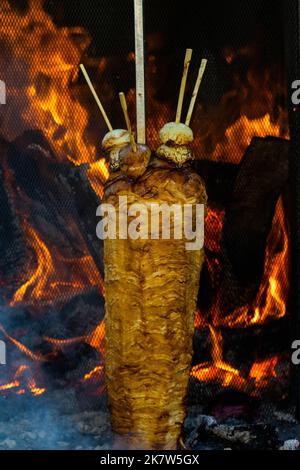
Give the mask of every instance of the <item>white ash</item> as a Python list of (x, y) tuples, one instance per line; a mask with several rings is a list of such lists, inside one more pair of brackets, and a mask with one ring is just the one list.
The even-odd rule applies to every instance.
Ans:
[(53, 393), (51, 399), (47, 397), (32, 397), (21, 401), (18, 397), (0, 398), (4, 412), (0, 420), (0, 450), (27, 450), (68, 449), (72, 450), (78, 448), (84, 450), (101, 448), (109, 450), (112, 446), (112, 440), (113, 436), (110, 428), (108, 412), (104, 409), (85, 411), (79, 410), (74, 393), (67, 390), (61, 390)]
[(296, 439), (289, 439), (284, 442), (283, 446), (280, 447), (279, 450), (297, 450), (299, 448), (300, 444), (300, 442)]
[(238, 426), (235, 428), (231, 426), (221, 425), (218, 425), (211, 427), (212, 432), (216, 435), (216, 436), (229, 441), (236, 442), (241, 442), (247, 444), (256, 437), (248, 430), (242, 429), (241, 430)]
[(297, 424), (297, 420), (294, 417), (294, 416), (289, 413), (287, 413), (280, 411), (274, 411), (274, 414), (277, 419), (281, 421), (283, 421), (294, 424)]
[[(91, 410), (91, 403), (88, 398), (79, 406), (75, 390), (62, 389), (50, 392), (48, 396), (32, 397), (0, 397), (2, 413), (0, 420), (0, 450), (41, 450), (45, 449), (74, 450), (110, 450), (116, 448), (124, 448), (110, 429), (109, 417), (104, 398), (94, 404)], [(245, 420), (233, 418), (220, 423), (214, 416), (204, 414), (203, 406), (191, 406), (185, 424), (185, 437), (184, 442), (190, 450), (227, 450), (242, 446), (251, 449), (261, 438), (265, 439), (264, 424), (246, 422)], [(272, 434), (273, 427), (278, 439), (278, 443), (273, 448), (285, 450), (300, 450), (300, 425), (294, 420), (292, 411), (282, 411), (268, 407), (260, 418), (263, 423), (269, 422), (268, 434)]]

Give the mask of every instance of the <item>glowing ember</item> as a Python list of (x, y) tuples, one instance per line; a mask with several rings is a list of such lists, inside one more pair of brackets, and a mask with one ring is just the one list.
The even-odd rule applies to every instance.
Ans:
[(102, 377), (103, 373), (103, 366), (96, 366), (95, 368), (88, 373), (84, 375), (82, 381), (84, 381), (92, 379), (98, 379)]
[(201, 365), (194, 366), (191, 371), (191, 375), (201, 382), (216, 382), (220, 383), (224, 387), (229, 387), (231, 386), (238, 389), (241, 389), (245, 387), (247, 382), (246, 379), (240, 376), (238, 371), (234, 370), (226, 370), (226, 368), (222, 368), (215, 365), (203, 364), (199, 364)]
[(3, 385), (0, 385), (0, 391), (2, 391), (9, 390), (14, 388), (19, 387), (20, 383), (17, 381), (13, 381), (15, 382), (11, 382)]
[(37, 387), (36, 382), (32, 374), (31, 368), (27, 365), (22, 365), (17, 368), (14, 377), (14, 381), (4, 384), (0, 385), (0, 390), (4, 395), (6, 391), (12, 390), (19, 395), (23, 395), (28, 390), (32, 395), (36, 396), (41, 395), (46, 392), (46, 388), (41, 388)]
[(205, 248), (214, 252), (219, 252), (220, 248), (222, 233), (223, 222), (225, 211), (223, 210), (213, 209), (209, 207), (207, 210), (207, 214), (205, 218)]
[(105, 324), (103, 320), (95, 329), (90, 336), (86, 337), (85, 339), (90, 346), (91, 346), (103, 354), (104, 352), (104, 348), (105, 328)]
[(249, 377), (253, 378), (256, 382), (257, 386), (262, 387), (267, 386), (269, 381), (270, 377), (276, 377), (277, 375), (276, 371), (276, 367), (278, 363), (278, 358), (279, 357), (275, 356), (268, 359), (256, 362), (252, 366), (249, 375)]

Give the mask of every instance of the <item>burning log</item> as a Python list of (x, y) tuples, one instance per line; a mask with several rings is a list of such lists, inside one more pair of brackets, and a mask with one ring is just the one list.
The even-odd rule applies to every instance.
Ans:
[[(2, 261), (5, 269), (11, 274), (9, 260), (5, 253), (10, 253), (10, 246), (5, 237), (9, 230), (10, 242), (18, 244), (11, 255), (21, 255), (16, 261), (11, 293), (6, 286), (5, 292), (11, 305), (2, 309), (0, 321), (1, 333), (11, 349), (10, 354), (19, 364), (22, 360), (28, 369), (33, 369), (41, 374), (41, 367), (54, 378), (57, 369), (58, 380), (51, 381), (54, 386), (63, 380), (67, 383), (79, 381), (101, 362), (103, 334), (98, 329), (103, 317), (103, 298), (99, 290), (102, 248), (101, 242), (95, 237), (95, 213), (100, 201), (89, 184), (84, 168), (75, 166), (69, 162), (60, 163), (43, 134), (37, 131), (27, 131), (15, 141), (4, 145), (5, 153), (2, 160), (4, 170), (1, 174), (3, 194), (1, 208), (5, 216), (0, 241), (3, 252)], [(98, 271), (90, 255), (93, 249), (94, 258), (98, 263)], [(21, 384), (23, 380), (15, 380)]]
[(222, 393), (226, 390), (232, 392), (240, 391), (249, 395), (270, 401), (285, 403), (288, 399), (289, 393), (289, 375), (290, 367), (288, 354), (280, 354), (254, 362), (250, 367), (249, 360), (240, 365), (240, 369), (235, 369), (228, 364), (214, 364), (207, 362), (193, 367), (190, 378), (188, 399), (190, 404), (203, 404)]
[(47, 308), (47, 313), (41, 319), (39, 323), (40, 338), (49, 337), (56, 338), (62, 340), (67, 340), (74, 337), (86, 337), (90, 335), (101, 322), (104, 316), (104, 300), (96, 286), (79, 293), (66, 302), (55, 303)]
[(82, 165), (72, 168), (67, 177), (67, 180), (72, 189), (73, 200), (78, 214), (78, 225), (81, 230), (81, 234), (85, 241), (95, 264), (103, 279), (104, 276), (103, 255), (103, 242), (95, 236), (95, 217), (96, 211), (100, 203), (100, 199), (92, 188), (88, 176), (88, 165)]
[(7, 155), (7, 164), (13, 178), (11, 186), (12, 195), (15, 193), (14, 200), (19, 212), (29, 217), (33, 225), (49, 242), (57, 240), (74, 253), (78, 250), (78, 230), (73, 226), (74, 230), (70, 230), (70, 219), (77, 217), (76, 210), (72, 198), (72, 194), (66, 177), (73, 166), (69, 162), (63, 163), (58, 162), (53, 151), (46, 138), (38, 131), (27, 131), (10, 145)]
[[(101, 285), (100, 273), (102, 264), (101, 258), (102, 250), (101, 242), (90, 235), (94, 233), (92, 226), (91, 211), (94, 217), (100, 200), (92, 190), (83, 169), (76, 167), (70, 162), (62, 163), (58, 162), (49, 143), (39, 131), (28, 131), (9, 145), (5, 162), (8, 176), (7, 185), (14, 209), (22, 218), (22, 230), (31, 248), (30, 257), (27, 261), (27, 269), (22, 271), (18, 279), (20, 290), (16, 292), (13, 301), (20, 301), (32, 299), (46, 300), (50, 302), (57, 299), (60, 284), (64, 285), (63, 294), (65, 300), (68, 293), (72, 296), (87, 285)], [(46, 287), (52, 281), (53, 288), (52, 292)], [(80, 199), (78, 195), (78, 184), (82, 185), (80, 189)], [(90, 254), (92, 254), (97, 264), (97, 269)], [(69, 270), (61, 267), (65, 265), (69, 265)], [(71, 269), (72, 265), (77, 265), (77, 269)], [(32, 268), (36, 264), (35, 275)], [(82, 206), (90, 208), (84, 211)]]
[[(0, 167), (0, 269), (1, 285), (0, 289), (1, 295), (6, 297), (10, 295), (16, 290), (17, 286), (16, 278), (19, 272), (23, 270), (26, 264), (28, 254), (28, 250), (21, 225), (20, 218), (17, 214), (14, 208), (11, 196), (6, 185), (3, 169)], [(1, 162), (5, 161), (6, 153), (10, 144), (0, 138), (0, 150)], [(3, 289), (5, 286), (5, 292)]]
[[(224, 361), (234, 367), (247, 373), (252, 365), (256, 361), (261, 361), (267, 358), (271, 355), (275, 355), (281, 354), (289, 348), (290, 326), (290, 319), (286, 316), (260, 325), (252, 325), (245, 328), (231, 328), (221, 327), (220, 330), (222, 341), (222, 348)], [(194, 347), (193, 366), (202, 363), (211, 359), (212, 341), (211, 334), (209, 328), (196, 329), (194, 337)]]
[[(3, 308), (0, 317), (0, 338), (5, 340), (10, 360), (15, 364), (23, 364), (31, 375), (43, 389), (55, 389), (63, 387), (74, 386), (80, 390), (83, 385), (87, 393), (103, 385), (104, 378), (103, 355), (104, 330), (103, 319), (103, 299), (95, 287), (88, 292), (79, 294), (69, 301), (55, 303), (43, 307), (42, 315), (40, 306), (38, 320), (37, 322), (36, 307), (21, 305)], [(13, 391), (17, 391), (23, 386), (27, 389), (26, 382), (22, 376), (17, 381), (11, 374), (13, 370), (7, 369), (6, 383), (18, 382)], [(0, 386), (0, 390), (5, 394), (6, 390), (5, 386)]]
[[(104, 301), (97, 287), (92, 287), (75, 295), (70, 299), (54, 299), (51, 303), (38, 306), (23, 302), (3, 308), (0, 315), (0, 322), (7, 332), (30, 348), (37, 346), (37, 341), (41, 343), (46, 337), (55, 338), (59, 341), (69, 340), (73, 338), (86, 337), (92, 334), (96, 327), (100, 324), (103, 319), (104, 313)], [(37, 316), (39, 316), (39, 320), (37, 323)]]
[(249, 303), (253, 298), (260, 284), (263, 271), (266, 242), (270, 229), (277, 200), (287, 180), (288, 174), (288, 157), (289, 145), (288, 141), (271, 137), (253, 139), (240, 165), (240, 169), (234, 187), (232, 201), (227, 205), (223, 230), (222, 248), (223, 262), (223, 278), (221, 283), (219, 303), (222, 307), (222, 316), (226, 317), (233, 309)]
[[(104, 300), (96, 287), (91, 287), (69, 299), (57, 299), (47, 305), (39, 306), (23, 303), (6, 307), (1, 310), (0, 317), (0, 323), (7, 332), (26, 346), (30, 348), (37, 348), (47, 338), (54, 338), (60, 341), (89, 336), (101, 322), (104, 316)], [(39, 316), (39, 320), (37, 323), (37, 316)]]
[(41, 370), (45, 375), (47, 385), (51, 385), (52, 388), (59, 388), (67, 386), (71, 384), (79, 385), (86, 375), (86, 378), (90, 372), (97, 367), (101, 368), (102, 379), (104, 377), (103, 370), (103, 360), (99, 352), (89, 345), (83, 342), (71, 343), (73, 342), (66, 343), (48, 353), (47, 356), (48, 360), (43, 363)]

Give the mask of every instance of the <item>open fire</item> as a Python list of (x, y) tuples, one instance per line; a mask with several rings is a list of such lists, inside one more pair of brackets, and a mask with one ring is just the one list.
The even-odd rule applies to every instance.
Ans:
[[(88, 91), (78, 78), (79, 62), (85, 57), (88, 66), (90, 61), (85, 53), (90, 43), (89, 34), (82, 28), (58, 28), (42, 7), (43, 2), (31, 1), (29, 10), (25, 15), (12, 10), (7, 2), (1, 10), (0, 41), (3, 54), (0, 63), (1, 79), (14, 76), (16, 80), (7, 79), (8, 89), (7, 106), (1, 112), (1, 135), (7, 141), (12, 142), (29, 129), (37, 129), (42, 132), (55, 156), (56, 163), (89, 164), (87, 173), (91, 187), (100, 198), (103, 184), (108, 176), (107, 164), (97, 149), (103, 128), (93, 125), (100, 120), (92, 106), (83, 105)], [(278, 374), (277, 368), (280, 363), (280, 355), (276, 354), (255, 360), (243, 371), (224, 358), (222, 329), (244, 329), (277, 320), (287, 315), (289, 263), (289, 228), (284, 199), (280, 197), (277, 202), (265, 250), (262, 276), (259, 287), (251, 300), (224, 315), (222, 301), (218, 294), (219, 279), (222, 275), (222, 233), (226, 209), (212, 204), (207, 212), (205, 246), (209, 254), (206, 261), (206, 267), (216, 293), (207, 314), (200, 307), (196, 314), (195, 325), (197, 329), (207, 328), (210, 340), (210, 358), (193, 366), (191, 376), (201, 382), (218, 382), (224, 387), (230, 387), (256, 395)], [(21, 272), (16, 273), (12, 283), (15, 288), (4, 300), (11, 310), (21, 307), (29, 310), (37, 323), (47, 312), (48, 306), (59, 302), (67, 304), (75, 297), (95, 288), (102, 297), (104, 290), (101, 275), (71, 212), (64, 220), (69, 224), (65, 227), (79, 243), (70, 242), (74, 249), (70, 250), (62, 232), (58, 241), (50, 226), (42, 230), (35, 213), (40, 209), (21, 186), (13, 189), (11, 170), (6, 159), (1, 162), (6, 183), (16, 213), (22, 221), (21, 228), (27, 249), (26, 261)], [(277, 72), (276, 68), (263, 72), (250, 65), (245, 76), (234, 71), (231, 89), (226, 92), (218, 105), (199, 104), (195, 114), (195, 152), (200, 160), (207, 156), (214, 162), (239, 164), (254, 135), (288, 138), (287, 114), (279, 99), (284, 95), (283, 84), (273, 79)], [(86, 344), (98, 353), (99, 362), (76, 378), (76, 385), (90, 381), (92, 393), (103, 393), (103, 342), (105, 331), (102, 319), (89, 332), (70, 337), (43, 335), (30, 348), (18, 338), (18, 331), (12, 331), (1, 325), (0, 330), (4, 339), (21, 353), (15, 363), (9, 364), (9, 377), (0, 377), (0, 394), (10, 393), (40, 395), (48, 391), (41, 364), (54, 361), (70, 345)], [(151, 81), (156, 69), (155, 56), (149, 55), (148, 142), (155, 149), (157, 132), (173, 113), (171, 104), (158, 102), (155, 97), (155, 83)], [(114, 92), (104, 80), (111, 58), (103, 57), (91, 66), (100, 85), (99, 95), (107, 101)], [(250, 45), (248, 49), (238, 50), (224, 49), (224, 61), (230, 70), (242, 56), (246, 62), (255, 47)], [(130, 110), (134, 110), (134, 89), (129, 89), (126, 97)], [(134, 60), (134, 53), (129, 53), (127, 59), (128, 67)], [(0, 279), (5, 292), (4, 279)]]

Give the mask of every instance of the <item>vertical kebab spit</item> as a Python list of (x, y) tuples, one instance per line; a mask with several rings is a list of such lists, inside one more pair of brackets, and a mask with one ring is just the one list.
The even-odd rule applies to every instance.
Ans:
[[(116, 239), (104, 239), (105, 285), (106, 299), (106, 380), (112, 427), (115, 432), (122, 434), (131, 448), (156, 449), (176, 449), (186, 412), (184, 402), (187, 390), (192, 353), (192, 343), (196, 305), (200, 273), (204, 257), (204, 249), (187, 250), (185, 238), (151, 239), (150, 226), (141, 238), (124, 238), (124, 228), (117, 223)], [(118, 151), (118, 163), (105, 186), (104, 202), (113, 204), (119, 221), (121, 208), (119, 197), (126, 196), (128, 208), (134, 203), (145, 204), (149, 207), (153, 204), (192, 204), (206, 204), (207, 199), (203, 181), (189, 166), (193, 156), (190, 145), (193, 140), (193, 132), (189, 126), (179, 122), (165, 124), (159, 133), (161, 144), (149, 163), (150, 150), (145, 146), (128, 144)], [(106, 136), (103, 141), (104, 150), (108, 150)], [(162, 220), (157, 231), (162, 233)], [(126, 231), (131, 221), (128, 215)], [(126, 117), (127, 125), (130, 136), (131, 130)]]

